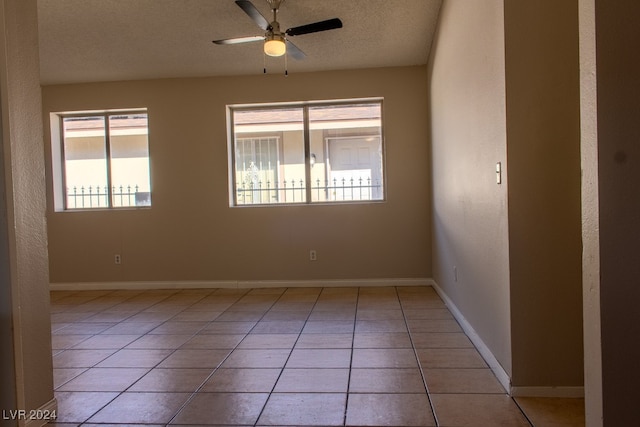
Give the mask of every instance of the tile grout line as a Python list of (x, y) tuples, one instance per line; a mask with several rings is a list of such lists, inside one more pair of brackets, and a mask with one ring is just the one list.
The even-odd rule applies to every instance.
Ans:
[[(154, 369), (158, 368), (158, 366), (174, 354), (182, 347), (183, 344), (173, 349), (167, 349), (172, 351), (159, 361), (154, 366), (149, 368), (147, 372), (141, 377), (120, 393), (119, 395), (125, 393), (146, 376), (150, 372)], [(188, 309), (188, 307), (173, 315), (174, 316), (162, 322), (154, 328), (147, 332), (137, 339), (134, 342), (145, 336), (154, 335), (172, 335), (170, 334), (152, 334), (150, 333), (172, 319), (179, 314)], [(210, 323), (216, 320), (213, 319), (194, 332), (185, 343), (192, 339)], [(150, 306), (150, 308), (180, 293), (180, 291), (173, 293), (165, 298)], [(212, 293), (209, 293), (191, 304), (190, 307), (205, 298)], [(239, 301), (246, 293), (238, 298)], [(124, 347), (119, 350), (125, 349)], [(127, 345), (133, 344), (131, 343)]]
[[(117, 291), (112, 291), (102, 295), (91, 298), (87, 300), (82, 303), (83, 304), (89, 303), (89, 302), (98, 300)], [(54, 332), (62, 331), (67, 328), (73, 324), (80, 323), (93, 323), (91, 322), (86, 322), (82, 321), (74, 321), (70, 324), (63, 327), (52, 332), (52, 336)], [(119, 302), (109, 307), (91, 315), (87, 318), (93, 317), (93, 316), (119, 304)], [(76, 291), (67, 297), (72, 297), (76, 294), (81, 293), (81, 291)], [(68, 310), (66, 310), (60, 313), (70, 313), (68, 312), (78, 313)], [(132, 296), (120, 302), (121, 303), (129, 299), (135, 297)], [(92, 338), (91, 337), (99, 334), (91, 334), (92, 336), (86, 339)], [(98, 323), (111, 323), (109, 322), (95, 322)], [(76, 304), (72, 308), (77, 308)], [(54, 314), (61, 314), (59, 313), (51, 313)], [(80, 344), (79, 342), (75, 345)], [(66, 348), (62, 351), (67, 350)]]
[(531, 427), (534, 427), (534, 423), (533, 422), (529, 417), (524, 410), (520, 405), (516, 399), (512, 396), (510, 396), (510, 398), (523, 415)]
[[(99, 412), (105, 408), (121, 395), (124, 392), (113, 392), (117, 394), (85, 419), (77, 424), (80, 426), (85, 424), (93, 417)], [(92, 366), (86, 369), (80, 374), (66, 382), (63, 385), (67, 383), (76, 378), (83, 373), (88, 371), (90, 369), (94, 368), (97, 364), (101, 363), (108, 358), (112, 356), (122, 349), (122, 347), (108, 356), (92, 365)], [(94, 298), (88, 301), (92, 301), (101, 298), (101, 296)], [(135, 297), (136, 296), (132, 296), (132, 297), (124, 300), (123, 302)], [(95, 336), (100, 334), (100, 333), (92, 335)], [(121, 323), (120, 321), (115, 324)], [(104, 329), (106, 330), (110, 328)]]
[(398, 293), (397, 287), (394, 287), (400, 306), (402, 312), (403, 320), (407, 329), (408, 334), (411, 345), (418, 367), (425, 390), (429, 404), (436, 426), (440, 425), (432, 399), (423, 369), (422, 365), (419, 358), (407, 317), (406, 316), (402, 300)]
[[(171, 351), (163, 358), (159, 361), (152, 367), (143, 367), (140, 369), (147, 369), (147, 372), (122, 391), (116, 391), (116, 396), (110, 400), (104, 405), (95, 411), (86, 419), (79, 424), (82, 425), (86, 423), (93, 417), (132, 387), (138, 382), (152, 370), (156, 368), (165, 360), (176, 352), (180, 347), (173, 349), (166, 349)], [(138, 314), (176, 295), (181, 292), (177, 291), (179, 292), (174, 292), (169, 295), (146, 308), (138, 311), (136, 314)], [(95, 363), (92, 367), (87, 368), (83, 373), (95, 367), (110, 357), (116, 354), (120, 351), (124, 349), (124, 347), (121, 347), (113, 353), (100, 361)], [(146, 332), (137, 339), (134, 342), (141, 338), (150, 334), (154, 330), (171, 319), (171, 318), (162, 322), (151, 330)], [(201, 330), (207, 325), (205, 325), (193, 334), (191, 337), (192, 338)], [(115, 326), (125, 321), (127, 319), (124, 319), (118, 322), (113, 326)], [(135, 298), (135, 295), (130, 298), (126, 299), (121, 302), (125, 302), (130, 299)], [(199, 301), (207, 297), (205, 296), (197, 300)], [(238, 300), (247, 293), (247, 292), (238, 298)], [(65, 384), (72, 380), (69, 380), (63, 384)], [(113, 367), (117, 369), (120, 367)], [(190, 305), (194, 305), (197, 301), (196, 302)], [(93, 336), (101, 335), (99, 334)], [(189, 401), (191, 397), (187, 400)], [(212, 321), (207, 323), (214, 322)], [(107, 328), (107, 330), (111, 328)], [(76, 376), (74, 379), (78, 377)]]
[[(54, 388), (54, 392), (59, 390), (59, 388), (72, 381), (81, 375), (94, 367), (98, 364), (110, 357), (122, 348), (120, 348), (113, 353), (97, 362), (93, 366), (89, 367), (79, 367), (79, 369), (84, 369), (84, 370), (61, 384), (58, 385), (58, 387)], [(52, 357), (65, 352), (68, 350), (72, 350), (76, 348), (75, 347), (92, 338), (100, 335), (103, 331), (93, 334), (87, 334), (87, 338), (86, 338), (70, 347), (62, 349), (52, 356)], [(104, 294), (90, 299), (82, 304), (98, 300), (106, 296), (113, 294), (118, 291), (111, 291)], [(133, 295), (128, 298), (125, 298), (124, 300), (94, 314), (99, 314), (108, 309), (126, 301), (134, 297), (136, 295)], [(66, 335), (64, 334), (53, 334), (53, 332), (62, 331), (67, 327), (64, 327), (52, 332), (52, 335)], [(82, 292), (77, 290), (67, 297), (72, 297), (77, 294)], [(72, 324), (79, 323), (92, 323), (90, 322), (77, 321), (79, 322), (72, 322)], [(63, 311), (62, 313), (69, 312), (67, 311)], [(130, 317), (136, 314), (132, 314)], [(120, 323), (122, 320), (116, 323)], [(56, 368), (59, 369), (64, 369), (62, 368)], [(110, 328), (104, 329), (106, 330)], [(94, 413), (92, 416), (96, 414)]]
[[(268, 396), (259, 413), (253, 426), (257, 426), (258, 423), (266, 407), (266, 406), (274, 392), (275, 388), (277, 385), (294, 350), (311, 315), (321, 295), (325, 288), (321, 288), (321, 290), (316, 297), (314, 303), (306, 317), (304, 323), (301, 328), (295, 341), (291, 347), (289, 354), (283, 364), (270, 392), (269, 391)], [(285, 290), (278, 299), (279, 300), (291, 288), (285, 288)]]
[[(196, 389), (196, 390), (192, 392), (185, 402), (177, 409), (175, 413), (166, 424), (167, 425), (171, 424), (176, 418), (196, 396), (210, 379), (218, 370), (222, 365), (241, 344), (251, 332), (258, 324), (261, 319), (263, 319), (267, 312), (274, 306), (284, 293), (284, 291), (271, 305), (254, 325), (244, 335), (244, 336), (228, 353), (206, 377)], [(250, 293), (253, 289), (247, 289), (247, 291), (243, 294), (220, 314), (216, 319), (229, 310), (235, 304)], [(215, 323), (215, 318), (213, 320), (207, 323)], [(198, 332), (204, 329), (207, 326), (203, 326)]]
[[(105, 408), (124, 393), (132, 387), (150, 372), (163, 362), (170, 356), (175, 353), (178, 349), (179, 347), (174, 349), (157, 363), (152, 367), (148, 368), (147, 372), (141, 377), (139, 378), (126, 388), (122, 391), (118, 392), (114, 398), (110, 400), (104, 405), (99, 409), (92, 414), (86, 419), (79, 424), (81, 426), (87, 423), (87, 421), (88, 421)], [(145, 309), (145, 310), (150, 308), (158, 304), (163, 301), (168, 299), (175, 295), (176, 295), (181, 292), (177, 291), (179, 292), (174, 292), (154, 304), (151, 305)], [(162, 322), (157, 326), (149, 331), (146, 332), (137, 339), (139, 339), (145, 336), (150, 335), (148, 334), (171, 319), (169, 319)], [(122, 347), (106, 358), (92, 366), (95, 367), (98, 363), (102, 363), (105, 360), (119, 352), (119, 351), (124, 349)], [(201, 328), (193, 334), (190, 339), (197, 335), (198, 331), (202, 330), (202, 328)], [(144, 311), (144, 310), (140, 310), (135, 314), (138, 314)], [(121, 319), (121, 321), (116, 324), (119, 324), (125, 321)], [(132, 297), (124, 301), (126, 301), (135, 297), (136, 296), (132, 296)], [(206, 297), (201, 297), (199, 301), (205, 298)], [(174, 416), (171, 420), (175, 419), (175, 414)], [(190, 398), (186, 400), (189, 402)], [(172, 421), (170, 421), (166, 424), (168, 424)], [(176, 315), (178, 314), (177, 312)], [(145, 369), (147, 368), (142, 368)]]
[(355, 339), (357, 323), (358, 307), (359, 300), (360, 296), (360, 287), (357, 288), (354, 317), (354, 321), (352, 333), (351, 348), (349, 366), (349, 372), (348, 376), (347, 385), (344, 414), (343, 419), (343, 426), (347, 426), (347, 417), (348, 413), (350, 392), (352, 371), (353, 369), (353, 360), (355, 344)]

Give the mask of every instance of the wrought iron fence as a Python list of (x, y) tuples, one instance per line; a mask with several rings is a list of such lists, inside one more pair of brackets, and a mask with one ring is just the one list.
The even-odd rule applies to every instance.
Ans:
[[(107, 186), (84, 186), (67, 188), (67, 209), (105, 208), (114, 207), (150, 206), (150, 192), (141, 192), (138, 185), (133, 186), (129, 185), (112, 186), (110, 193)], [(111, 196), (111, 203), (108, 202)]]
[[(278, 182), (264, 181), (260, 180), (236, 183), (237, 203), (238, 205), (288, 203), (306, 203), (306, 188), (305, 181), (301, 179)], [(374, 183), (371, 178), (336, 178), (324, 181), (317, 179), (310, 188), (313, 202), (345, 201), (359, 201), (382, 200), (382, 185), (377, 179)]]

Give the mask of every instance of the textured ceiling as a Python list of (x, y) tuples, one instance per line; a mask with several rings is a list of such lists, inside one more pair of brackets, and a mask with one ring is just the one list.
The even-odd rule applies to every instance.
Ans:
[[(46, 84), (184, 77), (261, 74), (265, 63), (269, 73), (284, 72), (284, 58), (264, 58), (261, 42), (238, 45), (214, 45), (211, 40), (234, 37), (262, 35), (263, 31), (231, 0), (38, 0), (41, 83)], [(283, 29), (336, 17), (342, 20), (344, 27), (336, 30), (297, 36), (290, 39), (308, 56), (303, 60), (288, 59), (288, 73), (315, 71), (426, 64), (442, 0), (285, 0), (277, 17)], [(254, 4), (270, 22), (272, 16), (266, 0), (252, 0)]]

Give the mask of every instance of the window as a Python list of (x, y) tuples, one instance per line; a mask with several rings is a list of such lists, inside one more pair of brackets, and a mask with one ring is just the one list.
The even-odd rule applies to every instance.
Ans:
[(377, 100), (325, 103), (313, 103), (260, 106), (229, 106), (232, 139), (230, 143), (230, 171), (232, 186), (229, 204), (236, 206), (277, 204), (370, 201), (384, 200), (382, 116), (382, 100)]
[[(118, 208), (151, 206), (151, 200), (148, 136), (148, 117), (146, 111), (118, 111), (81, 114), (57, 114), (57, 125), (60, 136), (58, 151), (54, 150), (54, 171), (57, 191), (56, 200), (56, 209), (61, 210)], [(53, 139), (56, 133), (52, 131)]]
[(279, 182), (278, 175), (278, 157), (279, 137), (240, 138), (236, 140), (236, 178), (239, 184), (238, 189), (238, 198), (242, 204), (253, 203), (264, 203), (271, 200), (277, 200), (278, 192), (268, 192), (264, 193), (261, 191), (263, 183), (268, 188), (274, 183)]

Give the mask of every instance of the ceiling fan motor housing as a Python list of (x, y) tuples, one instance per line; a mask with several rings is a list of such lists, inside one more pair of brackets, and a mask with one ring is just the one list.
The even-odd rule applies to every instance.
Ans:
[(284, 0), (266, 0), (272, 10), (278, 10), (280, 6)]

